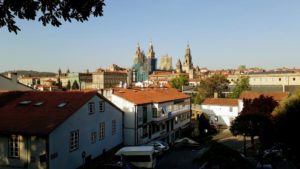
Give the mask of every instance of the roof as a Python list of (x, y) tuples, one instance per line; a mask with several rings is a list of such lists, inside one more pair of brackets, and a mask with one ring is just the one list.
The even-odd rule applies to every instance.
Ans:
[(155, 88), (133, 88), (129, 89), (121, 88), (114, 88), (113, 94), (122, 98), (128, 101), (138, 105), (140, 104), (155, 103), (165, 102), (170, 101), (189, 98), (191, 97), (173, 88), (159, 88), (153, 87)]
[(289, 96), (289, 92), (261, 92), (249, 91), (245, 91), (241, 93), (239, 98), (242, 99), (252, 99), (259, 98), (260, 95), (263, 95), (269, 97), (273, 97), (274, 100), (279, 101), (280, 101), (288, 97)]
[(202, 104), (203, 105), (212, 105), (227, 106), (238, 106), (238, 99), (221, 98), (206, 98)]
[[(24, 84), (19, 82), (18, 80), (16, 83), (31, 90), (33, 89), (33, 88)], [(0, 73), (0, 77), (4, 77), (2, 78), (12, 81), (12, 79), (8, 77), (1, 74)]]
[(124, 147), (119, 150), (114, 154), (119, 155), (134, 155), (141, 154), (141, 155), (146, 153), (148, 152), (153, 153), (154, 151), (154, 147), (152, 146), (127, 146), (129, 147)]
[[(40, 135), (47, 135), (74, 113), (80, 108), (94, 96), (97, 95), (104, 98), (95, 91), (89, 91), (63, 92), (59, 91), (55, 92), (15, 91), (11, 91), (9, 92), (0, 92), (0, 133), (5, 134), (13, 133), (17, 134)], [(57, 106), (62, 103), (68, 103), (62, 107)], [(26, 101), (31, 101), (30, 103), (26, 104)]]

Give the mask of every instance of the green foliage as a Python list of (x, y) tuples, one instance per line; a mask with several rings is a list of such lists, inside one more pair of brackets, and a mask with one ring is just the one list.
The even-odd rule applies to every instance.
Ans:
[(267, 142), (266, 138), (271, 138), (272, 129), (271, 114), (274, 109), (278, 104), (272, 97), (266, 97), (262, 95), (260, 97), (252, 100), (248, 99), (249, 100), (244, 100), (244, 105), (243, 109), (240, 113), (235, 119), (232, 123), (230, 129), (233, 135), (239, 135), (250, 136), (252, 145), (253, 145), (254, 141), (254, 136), (259, 136), (264, 145), (264, 141)]
[(179, 76), (174, 78), (170, 80), (170, 83), (172, 87), (180, 90), (182, 89), (182, 86), (188, 85), (188, 78), (185, 76), (181, 75)]
[(296, 136), (296, 133), (298, 133), (299, 125), (298, 125), (300, 117), (300, 111), (299, 113), (300, 107), (300, 92), (298, 92), (287, 99), (281, 102), (279, 106), (276, 108), (272, 114), (274, 120), (276, 132), (277, 140), (285, 143), (292, 147), (299, 152), (300, 150), (299, 144), (300, 140), (300, 138)]
[(215, 92), (218, 94), (218, 97), (222, 97), (222, 92), (227, 91), (228, 89), (229, 82), (225, 76), (223, 75), (214, 75), (204, 80), (201, 80), (200, 84), (201, 85), (196, 88), (197, 93), (193, 98), (193, 103), (196, 104), (200, 104), (208, 97), (213, 97)]
[(69, 90), (71, 89), (71, 84), (70, 80), (68, 80), (66, 88)]
[(231, 98), (239, 98), (240, 94), (244, 91), (251, 90), (250, 84), (249, 81), (249, 77), (247, 76), (241, 76), (238, 80), (234, 82), (235, 84), (235, 86), (232, 93), (230, 95)]
[(75, 90), (79, 89), (79, 86), (77, 80), (75, 80), (72, 85), (72, 89)]
[(58, 77), (56, 85), (60, 88), (62, 87), (62, 83), (59, 77)]
[(91, 15), (97, 17), (103, 15), (103, 6), (105, 5), (104, 0), (66, 0), (62, 1), (56, 0), (49, 1), (43, 0), (23, 0), (19, 1), (13, 0), (0, 0), (0, 28), (6, 26), (10, 32), (17, 33), (20, 29), (16, 24), (15, 19), (34, 20), (36, 19), (37, 15), (39, 15), (38, 20), (45, 26), (50, 24), (58, 28), (61, 24), (61, 20), (67, 21), (71, 22), (72, 20), (81, 21), (79, 22), (87, 21)]

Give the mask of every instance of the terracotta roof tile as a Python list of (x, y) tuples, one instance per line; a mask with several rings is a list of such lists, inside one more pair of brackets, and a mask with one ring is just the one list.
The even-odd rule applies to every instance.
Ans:
[(238, 99), (221, 98), (206, 98), (202, 104), (203, 105), (213, 105), (228, 106), (238, 106)]
[(180, 92), (176, 89), (172, 88), (142, 88), (144, 89), (138, 88), (133, 88), (129, 89), (121, 88), (114, 88), (113, 94), (138, 105), (140, 104), (155, 103), (165, 102), (174, 100), (191, 98), (190, 97), (190, 96)]
[[(36, 135), (47, 135), (65, 120), (74, 113), (89, 100), (94, 96), (97, 95), (97, 91), (89, 92), (40, 92), (28, 91), (24, 92), (18, 91), (19, 92), (14, 91), (12, 92), (4, 92), (0, 93), (0, 101), (6, 100), (5, 104), (0, 105), (0, 133), (16, 133)], [(31, 103), (27, 105), (22, 105), (19, 103), (23, 101), (31, 101)], [(63, 107), (59, 109), (58, 105), (63, 102), (68, 103)], [(34, 104), (40, 102), (44, 102), (39, 106), (34, 106)]]
[(249, 91), (245, 91), (241, 93), (239, 98), (242, 99), (253, 99), (257, 98), (261, 95), (267, 96), (269, 97), (273, 97), (274, 100), (279, 101), (280, 101), (288, 97), (289, 96), (289, 92), (261, 92)]

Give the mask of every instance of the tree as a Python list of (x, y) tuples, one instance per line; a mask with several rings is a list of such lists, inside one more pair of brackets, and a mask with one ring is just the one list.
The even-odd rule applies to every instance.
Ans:
[(71, 89), (71, 84), (70, 80), (68, 80), (66, 88), (69, 90)]
[(58, 77), (56, 85), (57, 86), (60, 88), (62, 88), (62, 83), (59, 77)]
[(174, 78), (170, 80), (170, 83), (172, 87), (180, 90), (182, 89), (182, 86), (187, 85), (188, 85), (188, 78), (185, 76), (181, 75), (179, 76)]
[(75, 80), (72, 85), (72, 89), (75, 90), (79, 89), (79, 86), (77, 80)]
[(222, 92), (227, 91), (228, 89), (229, 82), (225, 76), (223, 75), (215, 75), (203, 80), (201, 80), (200, 84), (201, 85), (196, 88), (197, 93), (193, 98), (193, 102), (196, 104), (200, 104), (208, 97), (214, 97), (214, 93), (217, 93), (218, 97), (222, 97)]
[(266, 97), (262, 95), (258, 98), (256, 98), (252, 100), (250, 99), (246, 99), (242, 102), (244, 102), (244, 106), (242, 110), (232, 123), (230, 129), (233, 135), (243, 135), (244, 137), (249, 136), (251, 137), (251, 142), (253, 148), (254, 146), (254, 137), (258, 135), (260, 139), (263, 144), (271, 140), (266, 139), (271, 137), (272, 122), (271, 121), (271, 114), (274, 109), (278, 104), (272, 97)]
[(0, 0), (0, 28), (6, 26), (10, 32), (16, 33), (21, 30), (16, 24), (15, 19), (35, 20), (38, 14), (38, 20), (45, 26), (50, 24), (58, 28), (61, 24), (61, 20), (67, 21), (71, 22), (72, 20), (81, 21), (79, 22), (87, 21), (92, 14), (94, 17), (103, 16), (103, 8), (105, 5), (104, 0), (62, 0), (64, 1), (56, 0), (51, 1), (43, 0), (24, 0), (20, 1), (12, 0)]
[(298, 125), (300, 117), (299, 111), (300, 109), (300, 92), (298, 92), (280, 103), (280, 104), (272, 113), (273, 119), (274, 119), (277, 142), (278, 141), (285, 143), (289, 146), (293, 148), (295, 152), (299, 152), (300, 148), (299, 144), (300, 140), (299, 137), (295, 136), (299, 131), (298, 132), (299, 127)]
[(239, 98), (240, 94), (244, 91), (248, 90), (252, 90), (251, 89), (249, 81), (249, 77), (247, 76), (240, 76), (242, 77), (238, 78), (238, 80), (234, 81), (235, 86), (232, 93), (230, 95), (231, 98)]

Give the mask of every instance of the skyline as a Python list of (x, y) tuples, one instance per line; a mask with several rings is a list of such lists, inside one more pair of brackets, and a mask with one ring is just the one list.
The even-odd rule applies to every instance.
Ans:
[(245, 65), (249, 67), (259, 67), (267, 69), (282, 67), (299, 67), (300, 61), (297, 56), (300, 56), (300, 51), (297, 47), (300, 41), (300, 24), (299, 19), (300, 13), (298, 9), (300, 2), (292, 0), (287, 3), (278, 0), (274, 1), (269, 0), (263, 1), (256, 0), (249, 2), (243, 2), (234, 0), (222, 2), (188, 0), (183, 2), (179, 0), (153, 1), (145, 1), (131, 0), (126, 2), (114, 1), (107, 1), (104, 10), (104, 16), (96, 18), (91, 17), (88, 22), (80, 23), (74, 22), (70, 23), (64, 22), (61, 27), (57, 28), (50, 26), (45, 27), (37, 21), (16, 21), (22, 30), (17, 35), (8, 32), (6, 28), (0, 28), (0, 72), (8, 70), (31, 70), (56, 72), (60, 68), (64, 71), (68, 68), (72, 71), (77, 71), (81, 72), (87, 69), (93, 71), (100, 67), (106, 68), (112, 64), (116, 64), (122, 67), (131, 67), (138, 42), (143, 50), (147, 52), (150, 41), (152, 41), (158, 62), (161, 56), (168, 54), (172, 56), (173, 68), (179, 59), (183, 60), (187, 44), (190, 45), (194, 66), (205, 67), (209, 69), (236, 68), (240, 65)]

